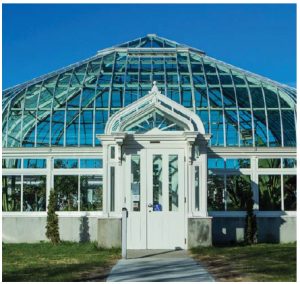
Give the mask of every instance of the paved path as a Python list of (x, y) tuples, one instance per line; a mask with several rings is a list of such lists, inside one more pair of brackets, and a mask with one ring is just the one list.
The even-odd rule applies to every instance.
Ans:
[(128, 253), (128, 259), (124, 260), (119, 260), (112, 270), (106, 281), (109, 282), (185, 282), (210, 282), (214, 281), (213, 277), (200, 265), (189, 256), (186, 251), (176, 251), (154, 250), (130, 250)]

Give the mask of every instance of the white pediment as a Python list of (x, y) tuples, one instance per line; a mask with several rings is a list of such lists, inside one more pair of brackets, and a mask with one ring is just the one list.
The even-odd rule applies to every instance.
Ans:
[(158, 131), (161, 133), (163, 131), (195, 131), (201, 134), (205, 134), (204, 126), (198, 115), (167, 97), (159, 92), (155, 81), (151, 90), (146, 96), (145, 96), (117, 112), (112, 116), (109, 119), (106, 125), (105, 132), (107, 134), (111, 134), (115, 132), (144, 133), (150, 133)]

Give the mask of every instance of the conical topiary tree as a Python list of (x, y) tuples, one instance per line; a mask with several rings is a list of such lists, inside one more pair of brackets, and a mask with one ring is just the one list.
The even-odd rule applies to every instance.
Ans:
[(254, 204), (252, 191), (249, 191), (247, 195), (246, 202), (246, 207), (247, 213), (245, 221), (245, 242), (248, 244), (252, 244), (257, 243), (257, 223), (256, 216), (253, 211), (253, 206)]
[(49, 203), (47, 209), (47, 218), (46, 233), (46, 237), (54, 244), (56, 244), (60, 242), (59, 229), (58, 219), (58, 215), (55, 212), (56, 207), (57, 205), (57, 201), (56, 196), (54, 190), (51, 190), (50, 192)]

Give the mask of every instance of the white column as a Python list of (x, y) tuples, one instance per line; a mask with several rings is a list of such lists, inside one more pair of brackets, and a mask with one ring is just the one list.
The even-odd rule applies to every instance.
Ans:
[(52, 170), (52, 161), (53, 161), (52, 157), (47, 157), (46, 162), (47, 175), (46, 192), (46, 208), (48, 207), (50, 192), (51, 189), (54, 189), (53, 179)]
[(201, 149), (200, 158), (201, 162), (200, 171), (200, 215), (204, 217), (208, 216), (207, 211), (207, 154), (206, 145), (204, 145), (200, 147), (205, 149)]

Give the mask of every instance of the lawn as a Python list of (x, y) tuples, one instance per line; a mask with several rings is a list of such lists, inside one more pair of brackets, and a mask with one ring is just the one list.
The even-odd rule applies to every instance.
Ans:
[(217, 281), (241, 281), (245, 282), (258, 281), (277, 281), (296, 282), (296, 243), (292, 244), (259, 244), (251, 246), (245, 246), (241, 245), (237, 246), (197, 248), (192, 249), (191, 251), (195, 259), (199, 260), (208, 270), (213, 275)]
[(57, 245), (53, 245), (49, 243), (27, 244), (2, 244), (3, 266), (3, 281), (99, 281), (105, 281), (106, 277), (114, 263), (120, 258), (120, 249), (110, 249), (110, 250), (98, 248), (95, 243), (79, 243), (63, 242)]

